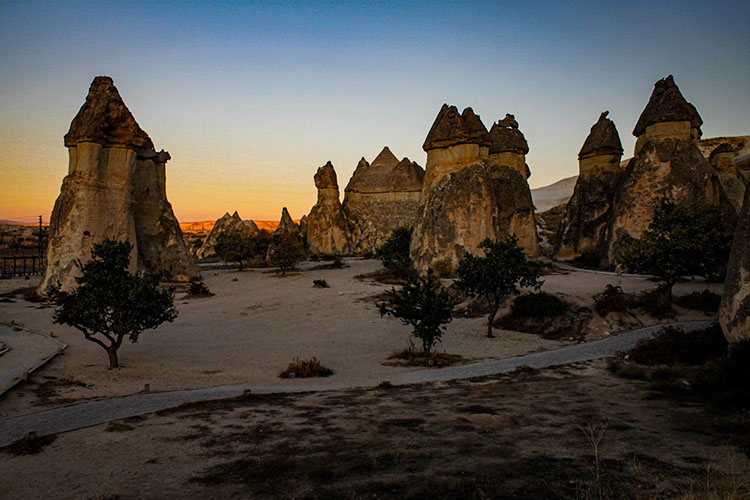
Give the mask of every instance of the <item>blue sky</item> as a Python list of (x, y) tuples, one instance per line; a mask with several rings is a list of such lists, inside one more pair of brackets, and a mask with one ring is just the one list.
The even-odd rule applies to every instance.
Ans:
[(95, 75), (112, 76), (130, 110), (158, 147), (167, 149), (174, 159), (168, 164), (168, 195), (180, 220), (212, 219), (237, 209), (244, 218), (276, 219), (285, 204), (296, 219), (308, 211), (317, 198), (312, 179), (315, 169), (331, 159), (342, 191), (361, 156), (370, 160), (385, 146), (424, 165), (423, 139), (443, 102), (475, 109), (488, 127), (507, 112), (514, 113), (530, 145), (531, 187), (537, 187), (577, 173), (577, 152), (601, 111), (609, 109), (628, 155), (633, 149), (632, 129), (657, 80), (672, 73), (686, 98), (696, 106), (704, 119), (704, 137), (750, 134), (750, 2), (369, 2), (2, 2), (0, 9), (0, 172), (9, 182), (0, 187), (0, 219), (50, 213), (67, 167), (67, 153), (61, 142)]

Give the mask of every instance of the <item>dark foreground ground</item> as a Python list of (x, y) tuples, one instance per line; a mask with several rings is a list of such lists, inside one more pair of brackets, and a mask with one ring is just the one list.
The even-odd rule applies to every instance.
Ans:
[(610, 374), (604, 361), (538, 371), (524, 370), (508, 375), (470, 381), (284, 396), (252, 396), (243, 400), (204, 403), (60, 435), (37, 449), (6, 449), (0, 455), (0, 498), (231, 498), (346, 499), (427, 498), (458, 499), (521, 498), (750, 498), (750, 418), (746, 412), (722, 412), (698, 403), (669, 398), (651, 391), (647, 382), (623, 379)]

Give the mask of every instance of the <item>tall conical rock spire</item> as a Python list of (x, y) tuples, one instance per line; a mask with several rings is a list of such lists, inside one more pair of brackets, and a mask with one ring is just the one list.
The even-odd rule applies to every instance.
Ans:
[(590, 132), (585, 141), (578, 155), (579, 159), (583, 159), (592, 156), (604, 154), (608, 154), (623, 155), (623, 149), (617, 129), (613, 121), (607, 118), (609, 111), (604, 111), (600, 116), (597, 122), (591, 127)]

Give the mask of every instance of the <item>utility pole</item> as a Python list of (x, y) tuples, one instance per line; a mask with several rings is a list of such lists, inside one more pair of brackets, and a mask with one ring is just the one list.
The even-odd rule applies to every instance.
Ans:
[(43, 249), (42, 236), (42, 215), (39, 215), (39, 228), (38, 239), (39, 255), (40, 259), (43, 255), (43, 252), (42, 247)]

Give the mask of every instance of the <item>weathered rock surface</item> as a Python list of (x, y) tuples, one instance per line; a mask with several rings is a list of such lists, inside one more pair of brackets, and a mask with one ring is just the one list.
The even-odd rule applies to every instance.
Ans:
[(416, 218), (410, 251), (416, 270), (423, 272), (441, 262), (455, 269), (466, 253), (481, 254), (477, 247), (486, 237), (493, 240), (511, 235), (519, 236), (519, 244), (531, 258), (538, 256), (538, 244), (534, 218), (534, 208), (526, 180), (518, 170), (507, 166), (490, 167), (481, 162), (441, 177), (433, 188), (425, 192)]
[(339, 190), (335, 170), (330, 161), (323, 166), (319, 168), (314, 176), (315, 185), (318, 191), (317, 203), (313, 206), (305, 221), (304, 233), (307, 239), (308, 248), (311, 254), (324, 256), (345, 255), (350, 253), (351, 243), (351, 232), (339, 198)]
[(714, 170), (714, 179), (716, 187), (718, 191), (721, 205), (727, 212), (732, 214), (737, 217), (740, 213), (746, 187), (746, 181), (739, 171), (736, 164), (735, 159), (737, 152), (734, 147), (727, 143), (723, 143), (715, 148), (711, 153), (709, 157), (709, 162)]
[(639, 238), (652, 221), (655, 209), (660, 199), (665, 198), (679, 205), (697, 202), (712, 204), (718, 203), (718, 196), (711, 180), (713, 173), (711, 167), (692, 141), (675, 139), (651, 140), (643, 145), (638, 154), (630, 161), (623, 174), (623, 180), (615, 197), (612, 224), (609, 230), (609, 244), (608, 255), (610, 262), (614, 262), (625, 246), (635, 239)]
[(538, 254), (538, 241), (530, 190), (526, 180), (525, 155), (528, 147), (513, 116), (509, 115), (495, 125), (495, 136), (487, 132), (478, 115), (468, 107), (460, 116), (454, 106), (443, 105), (424, 143), (428, 156), (421, 202), (419, 206), (410, 251), (416, 269), (422, 273), (439, 263), (454, 269), (466, 253), (480, 254), (478, 246), (485, 238), (496, 239), (515, 234), (529, 257), (536, 258)]
[(615, 124), (607, 118), (608, 112), (603, 112), (592, 128), (579, 153), (579, 174), (573, 194), (567, 204), (566, 213), (560, 224), (555, 251), (556, 259), (564, 261), (575, 259), (586, 253), (606, 262), (609, 223), (618, 182), (622, 173), (620, 166), (620, 160), (623, 150)]
[(363, 157), (358, 164), (345, 190), (343, 209), (349, 221), (352, 237), (352, 252), (359, 255), (372, 253), (389, 238), (393, 230), (402, 226), (413, 226), (422, 192), (424, 170), (416, 163), (405, 158), (399, 162), (387, 146), (370, 165)]
[(244, 235), (251, 237), (257, 236), (260, 231), (256, 224), (251, 220), (242, 220), (237, 211), (231, 215), (227, 212), (220, 218), (215, 223), (212, 229), (205, 239), (202, 246), (196, 253), (196, 257), (200, 259), (210, 258), (216, 256), (215, 246), (218, 241), (219, 236), (223, 234), (229, 234), (235, 232), (239, 232)]
[(750, 340), (750, 190), (746, 190), (742, 210), (734, 236), (719, 314), (719, 319), (728, 342), (737, 342), (743, 340)]
[(130, 267), (131, 271), (148, 269), (173, 272), (173, 279), (185, 280), (199, 276), (182, 238), (182, 233), (166, 197), (164, 167), (170, 155), (164, 151), (157, 153), (150, 138), (138, 125), (109, 77), (95, 77), (85, 102), (72, 122), (64, 141), (69, 153), (69, 171), (64, 180), (50, 220), (50, 239), (48, 249), (48, 265), (39, 289), (43, 295), (51, 285), (59, 283), (63, 289), (72, 289), (79, 271), (75, 262), (88, 262), (93, 244), (109, 239), (128, 241), (133, 245)]
[(635, 155), (626, 168), (615, 198), (611, 224), (609, 229), (608, 260), (613, 264), (625, 246), (635, 238), (639, 238), (652, 221), (655, 207), (661, 198), (665, 198), (679, 205), (695, 202), (714, 204), (720, 202), (716, 184), (712, 179), (713, 170), (698, 147), (702, 120), (694, 106), (686, 101), (671, 76), (656, 82), (653, 93), (634, 130), (637, 137)]

